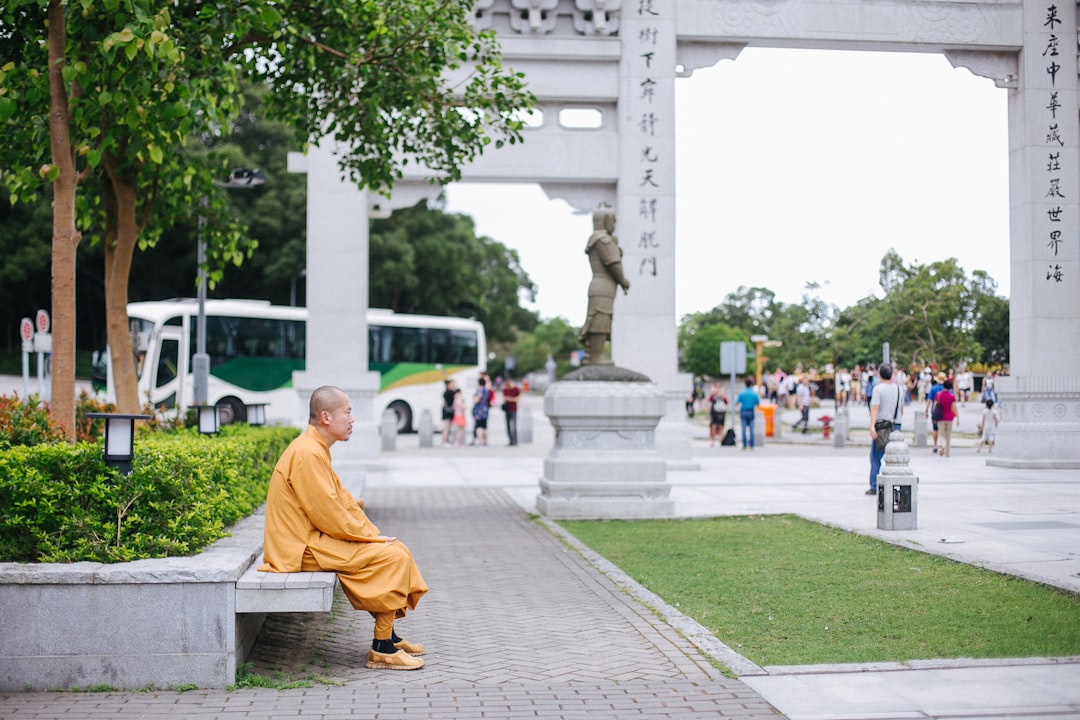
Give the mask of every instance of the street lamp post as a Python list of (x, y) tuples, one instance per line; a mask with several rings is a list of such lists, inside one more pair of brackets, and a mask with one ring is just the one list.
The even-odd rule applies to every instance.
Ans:
[[(200, 210), (197, 227), (198, 297), (198, 309), (196, 335), (196, 351), (192, 359), (193, 383), (193, 398), (195, 406), (205, 406), (208, 401), (208, 385), (210, 358), (206, 351), (206, 322), (205, 309), (207, 278), (205, 265), (207, 249), (203, 231), (205, 224), (205, 212), (208, 206), (208, 200), (205, 196), (200, 199)], [(228, 189), (249, 189), (265, 184), (268, 179), (261, 170), (255, 169), (239, 168), (231, 171), (227, 180), (223, 182), (215, 182), (216, 186)]]

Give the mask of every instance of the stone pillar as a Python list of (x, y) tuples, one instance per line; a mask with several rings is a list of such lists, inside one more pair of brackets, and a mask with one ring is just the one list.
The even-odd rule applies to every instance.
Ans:
[(847, 406), (836, 408), (835, 413), (836, 416), (833, 424), (834, 440), (834, 448), (840, 448), (845, 447), (850, 426), (850, 417)]
[(419, 441), (419, 448), (432, 448), (434, 431), (433, 420), (432, 414), (428, 408), (421, 411), (418, 427)]
[(1076, 5), (1045, 0), (1024, 0), (1024, 52), (1020, 53), (1018, 86), (1009, 91), (1011, 225), (1010, 374), (996, 382), (1002, 411), (993, 458), (987, 464), (1012, 467), (1080, 467), (1080, 377), (1076, 361), (1080, 338), (1080, 190), (1080, 134), (1076, 47)]
[(928, 446), (928, 427), (930, 420), (923, 412), (915, 411), (913, 420), (914, 426), (914, 446), (920, 448), (924, 448)]
[(674, 90), (676, 57), (675, 2), (632, 3), (620, 12), (621, 61), (618, 104), (619, 122), (619, 167), (616, 234), (624, 253), (624, 271), (631, 284), (630, 293), (617, 297), (612, 335), (612, 356), (616, 365), (641, 372), (662, 388), (665, 396), (665, 414), (657, 428), (657, 446), (671, 469), (692, 469), (690, 434), (684, 407), (685, 390), (693, 383), (690, 374), (678, 374), (675, 301), (675, 118)]
[(333, 150), (319, 146), (311, 148), (306, 156), (290, 155), (289, 170), (307, 173), (307, 306), (309, 314), (306, 326), (305, 370), (293, 374), (293, 384), (300, 397), (302, 418), (297, 419), (300, 425), (306, 424), (308, 401), (313, 390), (322, 385), (337, 385), (349, 396), (355, 421), (353, 434), (348, 442), (336, 443), (332, 449), (335, 469), (347, 486), (362, 488), (365, 467), (378, 455), (379, 435), (374, 416), (374, 400), (379, 388), (379, 374), (367, 370), (368, 340), (366, 315), (368, 306), (368, 195), (350, 183), (342, 182)]

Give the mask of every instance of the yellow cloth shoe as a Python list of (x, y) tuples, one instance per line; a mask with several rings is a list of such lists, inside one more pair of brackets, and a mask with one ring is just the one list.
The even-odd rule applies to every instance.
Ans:
[(370, 669), (409, 670), (421, 669), (424, 665), (424, 660), (412, 656), (403, 650), (399, 650), (392, 654), (380, 653), (369, 649), (365, 666)]
[(407, 653), (415, 657), (425, 654), (426, 650), (424, 646), (418, 643), (413, 643), (401, 638), (398, 642), (394, 643), (394, 647)]

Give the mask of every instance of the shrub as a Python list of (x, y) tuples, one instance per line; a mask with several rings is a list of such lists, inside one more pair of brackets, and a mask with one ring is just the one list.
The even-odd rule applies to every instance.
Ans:
[[(65, 441), (64, 431), (52, 418), (48, 411), (48, 404), (39, 402), (36, 396), (32, 395), (24, 401), (15, 396), (0, 396), (0, 447), (26, 446)], [(115, 412), (115, 405), (96, 399), (84, 391), (79, 396), (76, 406), (76, 441), (93, 442), (102, 436), (104, 420), (87, 418), (88, 413), (100, 413)]]
[(26, 562), (123, 561), (195, 554), (227, 533), (227, 527), (250, 514), (264, 502), (271, 471), (279, 455), (299, 431), (294, 428), (253, 428), (236, 425), (226, 427), (220, 435), (211, 439), (189, 430), (141, 434), (136, 444), (132, 474), (124, 476), (104, 465), (101, 442), (56, 443), (0, 449), (0, 560)]
[(24, 402), (16, 396), (0, 396), (0, 448), (16, 446), (26, 446), (63, 441), (65, 437), (63, 430), (52, 421), (45, 406), (38, 402), (37, 397), (32, 395)]

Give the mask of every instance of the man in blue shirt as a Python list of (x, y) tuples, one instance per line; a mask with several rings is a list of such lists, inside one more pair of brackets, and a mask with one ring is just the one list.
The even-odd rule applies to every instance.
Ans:
[(760, 398), (754, 386), (754, 379), (748, 376), (745, 381), (745, 389), (738, 394), (736, 401), (740, 409), (740, 416), (742, 431), (742, 450), (754, 448), (754, 431), (755, 409), (760, 403)]

